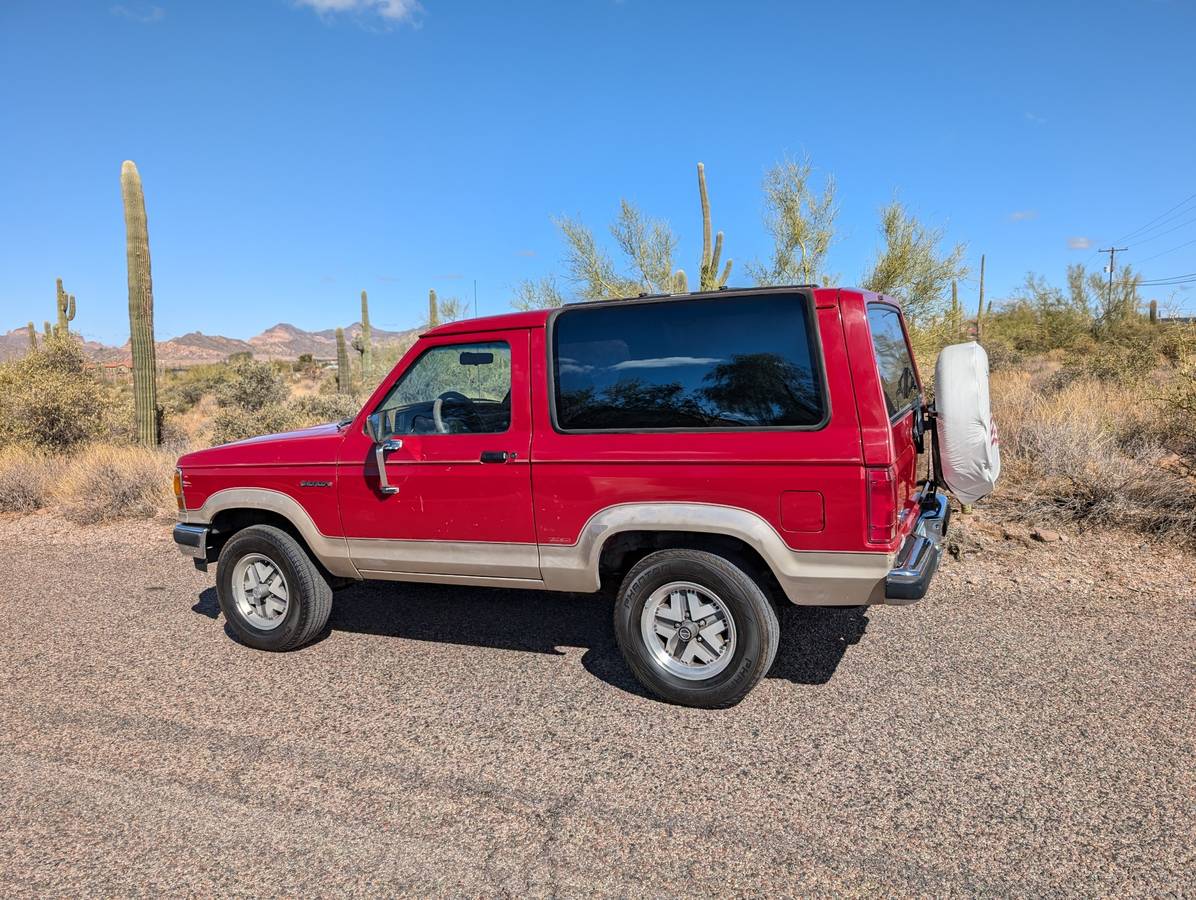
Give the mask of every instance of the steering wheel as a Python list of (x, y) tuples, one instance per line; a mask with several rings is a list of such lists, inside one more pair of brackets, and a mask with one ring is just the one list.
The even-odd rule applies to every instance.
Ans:
[(443, 408), (446, 402), (458, 404), (465, 407), (464, 418), (468, 419), (471, 426), (480, 425), (480, 418), (477, 413), (473, 402), (470, 398), (456, 391), (449, 390), (442, 393), (434, 402), (432, 412), (436, 433), (449, 433), (449, 429), (444, 419)]

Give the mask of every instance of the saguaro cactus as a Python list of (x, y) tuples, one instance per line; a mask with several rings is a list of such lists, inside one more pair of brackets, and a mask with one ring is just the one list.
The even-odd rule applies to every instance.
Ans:
[(429, 290), (429, 298), (428, 327), (431, 328), (438, 326), (439, 322), (439, 307), (435, 290)]
[(361, 364), (363, 379), (368, 379), (371, 367), (371, 332), (369, 320), (367, 292), (363, 290), (361, 294), (361, 332), (352, 341), (352, 346), (361, 358)]
[(125, 160), (121, 168), (121, 182), (126, 230), (131, 355), (132, 359), (136, 427), (139, 442), (146, 446), (156, 446), (159, 439), (156, 381), (156, 352), (153, 328), (153, 296), (147, 222), (142, 186), (138, 170), (133, 162)]
[(716, 290), (727, 283), (733, 264), (732, 260), (728, 259), (721, 274), (718, 270), (724, 237), (722, 230), (716, 233), (712, 250), (711, 239), (711, 216), (703, 162), (698, 162), (697, 168), (702, 217), (703, 239), (703, 248), (700, 269), (700, 291)]
[(36, 328), (31, 320), (27, 325), (27, 332), (31, 350), (36, 352), (38, 345)]
[(52, 329), (51, 325), (49, 321), (44, 321), (44, 337), (48, 339), (52, 333)]
[[(977, 343), (982, 343), (983, 337), (983, 322), (985, 314), (984, 287), (985, 263), (985, 255), (982, 253), (980, 263), (979, 286), (979, 298), (977, 310), (976, 325), (976, 339)], [(991, 302), (989, 305), (989, 311), (991, 311)]]
[(371, 329), (369, 315), (367, 291), (363, 290), (361, 294), (361, 331), (360, 335), (362, 362), (363, 377), (368, 378), (370, 374), (372, 365)]
[(1153, 299), (1149, 303), (1149, 321), (1151, 325), (1158, 325), (1158, 301)]
[(688, 285), (686, 273), (683, 269), (679, 269), (674, 273), (673, 280), (673, 292), (678, 293), (688, 293)]
[(76, 299), (74, 295), (66, 293), (63, 287), (62, 278), (56, 279), (57, 331), (63, 335), (69, 334), (69, 322), (75, 318), (76, 310)]
[(351, 389), (349, 363), (343, 327), (336, 327), (337, 358), (337, 392), (343, 394), (349, 394)]

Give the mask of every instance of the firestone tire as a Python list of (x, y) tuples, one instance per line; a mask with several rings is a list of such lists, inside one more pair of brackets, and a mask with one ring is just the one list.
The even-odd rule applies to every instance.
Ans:
[(269, 651), (289, 651), (307, 644), (325, 628), (331, 610), (332, 590), (302, 546), (286, 532), (272, 526), (254, 525), (234, 534), (225, 544), (219, 556), (216, 582), (219, 604), (228, 624), (241, 642), (253, 648)]
[(709, 552), (689, 550), (665, 550), (650, 554), (633, 567), (622, 582), (614, 607), (614, 628), (619, 647), (636, 678), (652, 693), (669, 702), (700, 708), (725, 708), (739, 703), (771, 668), (779, 643), (779, 620), (767, 596), (754, 579), (727, 559)]

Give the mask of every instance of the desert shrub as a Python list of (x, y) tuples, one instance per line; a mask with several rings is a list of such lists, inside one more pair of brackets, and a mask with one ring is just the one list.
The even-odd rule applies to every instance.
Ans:
[(48, 505), (51, 501), (51, 489), (54, 479), (49, 456), (41, 451), (18, 447), (10, 447), (0, 451), (0, 512), (30, 512)]
[(173, 515), (176, 508), (171, 486), (175, 457), (170, 452), (133, 447), (94, 445), (72, 456), (68, 463), (59, 463), (61, 480), (55, 494), (66, 518), (79, 524), (89, 524), (123, 518), (150, 518), (160, 515)]
[(215, 396), (220, 406), (245, 411), (260, 411), (270, 406), (282, 403), (289, 393), (287, 383), (277, 366), (240, 356), (227, 367), (226, 375), (215, 388)]
[(334, 395), (303, 396), (292, 400), (290, 404), (296, 418), (308, 425), (339, 421), (356, 416), (362, 405), (359, 399), (350, 395)]
[(1177, 367), (1171, 382), (1160, 396), (1166, 427), (1174, 436), (1177, 449), (1196, 458), (1196, 350), (1190, 357), (1182, 361)]
[(225, 362), (192, 366), (180, 372), (168, 375), (162, 380), (159, 393), (160, 401), (168, 414), (181, 415), (195, 406), (205, 396), (214, 394), (230, 377), (230, 368)]
[(41, 343), (38, 349), (17, 360), (0, 365), (0, 446), (23, 445), (49, 450), (69, 449), (108, 432), (108, 390), (86, 368), (81, 346), (74, 338), (67, 336), (49, 336)]
[(1107, 526), (1110, 522), (1189, 542), (1196, 542), (1196, 481), (1166, 464), (1174, 454), (1162, 443), (1169, 437), (1161, 405), (1151, 398), (1149, 383), (1131, 384), (1081, 376), (1053, 392), (1044, 391), (1027, 372), (999, 373), (993, 379), (994, 413), (1000, 428), (1004, 481), (1001, 493), (1018, 495), (1017, 514), (1025, 517)]
[(232, 407), (227, 407), (218, 411), (212, 424), (212, 438), (215, 443), (225, 443), (255, 436), (289, 431), (330, 422), (336, 422), (355, 415), (359, 408), (358, 402), (348, 395), (320, 395), (298, 398), (285, 403), (275, 403), (253, 411)]

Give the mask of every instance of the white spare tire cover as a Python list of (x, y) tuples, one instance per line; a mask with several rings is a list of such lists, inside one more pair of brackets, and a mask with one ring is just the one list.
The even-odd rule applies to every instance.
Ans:
[(993, 489), (1000, 472), (1000, 458), (997, 429), (992, 417), (990, 404), (988, 359), (985, 351), (976, 341), (945, 347), (938, 357), (936, 368), (935, 401), (941, 475), (948, 489), (963, 503), (972, 503), (989, 494)]

